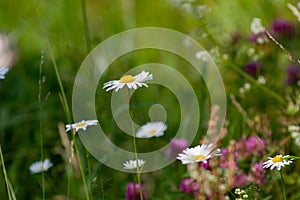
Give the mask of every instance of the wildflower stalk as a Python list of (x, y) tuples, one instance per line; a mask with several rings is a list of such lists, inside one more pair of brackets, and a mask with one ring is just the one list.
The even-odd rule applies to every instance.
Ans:
[(2, 150), (1, 143), (0, 145), (0, 152), (1, 160), (2, 168), (5, 180), (5, 182), (6, 186), (9, 199), (10, 200), (12, 199), (11, 194), (10, 188), (9, 186), (9, 182), (6, 171), (4, 160)]
[(286, 195), (285, 186), (284, 179), (282, 173), (282, 172), (280, 169), (281, 183), (283, 194), (283, 199), (286, 200)]
[[(43, 143), (43, 131), (42, 114), (42, 105), (41, 101), (42, 85), (42, 67), (44, 60), (44, 54), (45, 53), (41, 52), (41, 58), (39, 68), (39, 80), (38, 85), (39, 83), (38, 97), (39, 109), (40, 127), (40, 148), (41, 158), (42, 162), (44, 160)], [(45, 180), (44, 171), (43, 169), (41, 174), (42, 178), (42, 194), (43, 200), (45, 200)]]
[[(132, 135), (134, 151), (136, 161), (137, 179), (139, 187), (140, 193), (140, 199), (143, 200), (143, 195), (142, 190), (140, 177), (141, 175), (141, 170), (139, 169), (138, 160), (138, 156), (136, 144), (136, 139), (135, 134), (134, 123), (132, 119), (131, 121), (132, 131)], [(130, 108), (130, 103), (129, 104), (129, 110), (131, 118), (133, 119), (133, 114), (131, 109)], [(130, 102), (130, 91), (128, 88), (129, 103)], [(134, 188), (135, 190), (135, 185)]]
[[(67, 100), (62, 83), (58, 70), (58, 69), (54, 55), (49, 41), (48, 39), (48, 46), (50, 54), (52, 60), (56, 75), (59, 84), (61, 95), (60, 93), (60, 98), (68, 123), (72, 123), (72, 119), (67, 101)], [(88, 188), (86, 183), (85, 176), (82, 164), (82, 161), (78, 146), (76, 139), (76, 133), (74, 129), (73, 131), (72, 138), (74, 142), (75, 149), (77, 153), (79, 164), (79, 166), (81, 174), (85, 192), (86, 198), (87, 200), (91, 200), (90, 199)]]

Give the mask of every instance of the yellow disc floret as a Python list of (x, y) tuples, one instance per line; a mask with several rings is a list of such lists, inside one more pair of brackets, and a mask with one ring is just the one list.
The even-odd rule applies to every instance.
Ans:
[(135, 81), (135, 77), (134, 77), (130, 75), (126, 75), (124, 76), (119, 80), (121, 84), (122, 83), (130, 83)]
[(282, 162), (282, 155), (278, 155), (273, 158), (272, 157), (272, 161), (273, 163)]

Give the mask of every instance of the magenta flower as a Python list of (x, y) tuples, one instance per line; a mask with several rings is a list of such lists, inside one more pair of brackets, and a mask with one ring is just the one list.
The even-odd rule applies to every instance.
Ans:
[(242, 187), (250, 183), (250, 178), (245, 174), (241, 172), (235, 176), (234, 186), (237, 187)]
[(185, 178), (181, 183), (179, 187), (180, 190), (185, 193), (190, 194), (192, 193), (197, 194), (198, 190), (199, 192), (199, 187), (200, 187), (198, 182), (191, 178)]
[(251, 173), (253, 181), (258, 185), (260, 185), (266, 182), (267, 181), (265, 177), (265, 171), (263, 167), (263, 163), (262, 161), (258, 163), (254, 163), (251, 169)]
[[(138, 200), (142, 199), (140, 197), (140, 185), (137, 183), (129, 182), (131, 183), (128, 183), (126, 190), (126, 199), (129, 200)], [(144, 200), (148, 199), (147, 198), (147, 196), (145, 192), (144, 185), (145, 184), (141, 184), (142, 190), (143, 195), (142, 193), (142, 195)]]
[(246, 141), (246, 149), (249, 154), (256, 153), (260, 156), (262, 155), (263, 151), (264, 151), (266, 146), (266, 142), (262, 139), (258, 137), (254, 136), (250, 136)]
[(286, 71), (286, 78), (285, 83), (288, 85), (296, 84), (299, 79), (300, 81), (300, 68), (296, 65), (292, 65), (288, 67)]
[(170, 158), (175, 158), (178, 154), (183, 152), (183, 150), (185, 150), (188, 146), (188, 141), (186, 139), (180, 138), (182, 139), (174, 138), (173, 138), (170, 143), (170, 147), (169, 148), (166, 152), (166, 156), (168, 156)]
[(209, 160), (206, 160), (202, 162), (201, 165), (201, 166), (207, 170), (210, 170), (210, 167)]
[(271, 32), (275, 34), (278, 37), (283, 37), (288, 38), (296, 36), (297, 32), (295, 24), (292, 23), (285, 19), (281, 18), (276, 18), (278, 19), (274, 19), (271, 23)]
[(261, 63), (256, 61), (252, 61), (252, 62), (247, 63), (244, 68), (244, 71), (250, 75), (254, 77), (255, 77), (261, 74), (261, 73), (263, 69), (262, 65)]

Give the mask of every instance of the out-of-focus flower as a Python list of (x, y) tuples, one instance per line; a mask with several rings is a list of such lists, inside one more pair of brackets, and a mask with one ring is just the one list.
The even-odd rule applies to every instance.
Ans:
[(269, 166), (272, 171), (276, 166), (277, 170), (279, 170), (286, 165), (288, 165), (292, 163), (292, 160), (287, 158), (290, 156), (289, 155), (281, 156), (283, 155), (278, 155), (276, 156), (272, 158), (273, 157), (268, 157), (269, 160), (263, 163), (263, 168), (269, 168)]
[(272, 20), (271, 25), (271, 32), (275, 34), (275, 36), (280, 37), (290, 38), (296, 36), (297, 32), (296, 29), (296, 25), (292, 23), (285, 19), (281, 18), (277, 18), (277, 19)]
[[(238, 167), (237, 163), (235, 159), (237, 155), (236, 156), (236, 152), (231, 152), (226, 148), (222, 148), (221, 151), (222, 156), (221, 154), (220, 164), (220, 168), (226, 169), (230, 167), (234, 167), (236, 170)], [(230, 161), (229, 157), (233, 157), (233, 161)]]
[(145, 81), (154, 79), (153, 78), (153, 75), (148, 72), (143, 71), (139, 74), (134, 76), (130, 75), (126, 75), (124, 76), (119, 80), (113, 80), (105, 83), (103, 87), (103, 89), (106, 89), (106, 91), (115, 90), (115, 92), (116, 92), (126, 86), (130, 89), (134, 89), (135, 90), (139, 87), (146, 86), (144, 87), (148, 87), (148, 85), (144, 83)]
[(16, 53), (13, 47), (12, 42), (7, 35), (0, 33), (0, 67), (10, 67), (12, 66), (14, 62), (16, 57)]
[(250, 26), (251, 31), (253, 34), (257, 34), (265, 32), (266, 29), (263, 27), (261, 23), (261, 19), (259, 18), (253, 18)]
[(166, 156), (168, 156), (170, 158), (174, 158), (185, 149), (188, 147), (188, 141), (186, 139), (182, 138), (173, 138), (170, 143), (170, 147), (169, 148), (166, 152)]
[(257, 152), (257, 153), (260, 157), (265, 149), (266, 142), (262, 139), (258, 137), (254, 136), (250, 136), (246, 141), (246, 148), (247, 152), (254, 153), (252, 152)]
[(234, 193), (236, 194), (236, 200), (243, 200), (248, 199), (248, 195), (247, 195), (246, 191), (239, 188), (236, 188)]
[(134, 160), (130, 160), (123, 163), (124, 169), (136, 169), (137, 167), (139, 168), (145, 164), (145, 161), (140, 159), (136, 160), (138, 161)]
[(263, 85), (267, 82), (266, 81), (264, 77), (263, 76), (259, 76), (257, 79), (257, 83)]
[(252, 61), (252, 62), (247, 63), (244, 68), (244, 71), (250, 75), (254, 77), (255, 77), (261, 74), (261, 73), (263, 69), (262, 65), (261, 63), (256, 61)]
[(98, 121), (99, 120), (82, 120), (82, 121), (77, 123), (71, 124), (67, 124), (66, 127), (66, 132), (70, 131), (71, 129), (75, 129), (76, 133), (79, 129), (86, 130), (87, 126), (97, 125)]
[(296, 84), (299, 79), (300, 81), (300, 67), (299, 67), (296, 65), (290, 65), (288, 68), (287, 66), (286, 75), (285, 83), (288, 85)]
[(178, 155), (177, 159), (181, 160), (182, 164), (188, 164), (198, 162), (202, 162), (211, 158), (215, 156), (217, 156), (222, 155), (218, 153), (221, 151), (220, 149), (214, 150), (214, 146), (213, 144), (205, 145), (207, 144), (203, 144), (192, 148), (188, 148), (183, 151), (183, 153), (178, 154)]
[(0, 79), (5, 79), (5, 76), (6, 74), (9, 70), (9, 68), (4, 66), (0, 66)]
[(202, 60), (204, 62), (208, 62), (210, 59), (210, 54), (205, 50), (201, 50), (203, 51), (196, 52), (195, 57), (198, 59)]
[(248, 176), (245, 174), (241, 172), (235, 176), (234, 185), (236, 187), (242, 187), (250, 183), (250, 179), (249, 176)]
[(140, 186), (142, 190), (142, 196), (144, 200), (148, 199), (147, 198), (147, 195), (144, 188), (144, 184), (141, 184), (141, 186), (137, 183), (129, 182), (131, 183), (128, 183), (126, 190), (126, 199), (129, 200), (138, 200), (142, 199), (140, 197)]
[(292, 126), (288, 126), (288, 130), (291, 134), (291, 136), (294, 140), (295, 144), (298, 146), (300, 146), (300, 128), (299, 126), (291, 125)]
[(199, 190), (199, 183), (193, 179), (191, 178), (185, 178), (180, 184), (179, 189), (183, 192), (189, 194), (193, 193), (196, 194)]
[(210, 167), (209, 160), (204, 160), (206, 161), (201, 162), (201, 166), (207, 170), (210, 170)]
[(35, 162), (30, 166), (29, 170), (30, 170), (32, 174), (40, 173), (41, 172), (46, 171), (54, 165), (50, 162), (50, 160), (48, 159), (43, 160), (45, 161), (39, 161)]
[(262, 162), (254, 163), (251, 169), (251, 173), (253, 181), (258, 185), (260, 185), (266, 182), (267, 181), (265, 177), (265, 171), (263, 167), (263, 162), (261, 161)]
[(139, 129), (136, 134), (136, 137), (139, 138), (147, 138), (163, 136), (164, 135), (164, 131), (167, 129), (167, 125), (165, 123), (161, 122), (148, 122), (148, 123), (139, 128)]

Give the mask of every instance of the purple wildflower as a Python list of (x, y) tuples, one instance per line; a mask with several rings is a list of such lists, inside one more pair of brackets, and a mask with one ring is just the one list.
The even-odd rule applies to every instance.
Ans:
[(260, 185), (266, 182), (265, 173), (265, 171), (263, 167), (263, 163), (262, 161), (258, 163), (254, 163), (251, 169), (251, 174), (254, 182), (258, 185)]
[[(140, 200), (140, 185), (137, 183), (129, 182), (131, 183), (128, 183), (126, 190), (126, 199), (129, 200)], [(142, 195), (144, 200), (147, 199), (146, 192), (145, 194), (144, 184), (141, 184), (142, 190), (143, 195), (142, 193)]]
[(247, 63), (244, 68), (245, 72), (254, 77), (255, 77), (260, 74), (261, 74), (263, 67), (262, 69), (262, 64), (256, 61), (252, 61), (252, 62)]
[(300, 68), (296, 65), (291, 65), (287, 68), (286, 73), (287, 73), (286, 76), (287, 76), (285, 82), (287, 85), (291, 85), (297, 83), (297, 82), (300, 78)]
[(170, 147), (169, 148), (166, 152), (166, 155), (170, 158), (176, 158), (176, 157), (178, 154), (183, 152), (183, 150), (185, 150), (188, 146), (188, 141), (186, 139), (180, 138), (182, 139), (174, 138), (173, 138), (170, 143)]
[(296, 27), (296, 25), (292, 23), (285, 19), (281, 18), (276, 18), (278, 19), (274, 19), (271, 23), (271, 32), (272, 32), (278, 37), (283, 37), (288, 38), (296, 36), (297, 32)]
[(199, 192), (199, 187), (200, 187), (198, 182), (191, 178), (185, 178), (181, 183), (179, 187), (180, 190), (185, 193), (190, 194), (192, 193), (197, 194), (198, 190)]

